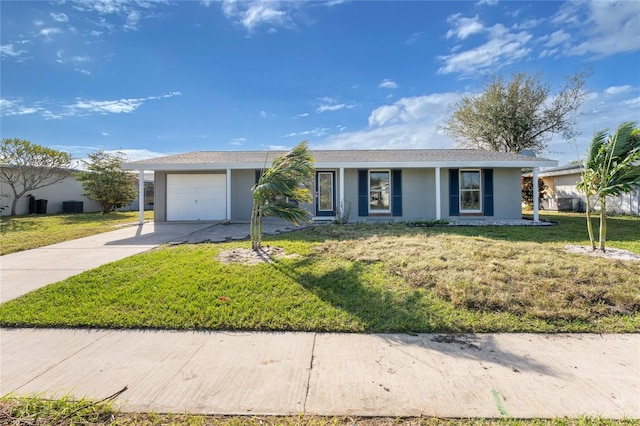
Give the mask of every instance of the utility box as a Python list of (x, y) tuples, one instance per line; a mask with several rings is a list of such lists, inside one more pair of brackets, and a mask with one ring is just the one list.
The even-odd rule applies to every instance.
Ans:
[(64, 201), (62, 204), (63, 209), (63, 213), (82, 213), (83, 211), (83, 202), (81, 201)]
[(47, 206), (48, 200), (44, 199), (38, 199), (36, 200), (35, 209), (35, 213), (38, 214), (46, 214), (47, 212)]
[(584, 210), (582, 206), (582, 200), (579, 198), (558, 198), (557, 203), (558, 207), (558, 211), (563, 212), (583, 212)]

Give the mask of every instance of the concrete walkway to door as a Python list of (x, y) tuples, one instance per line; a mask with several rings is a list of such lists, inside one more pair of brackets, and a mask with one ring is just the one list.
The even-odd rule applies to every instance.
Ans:
[[(21, 252), (0, 256), (0, 303), (16, 298), (38, 288), (60, 281), (84, 271), (146, 251), (166, 243), (186, 243), (219, 242), (230, 240), (241, 240), (249, 237), (249, 225), (245, 223), (224, 225), (220, 223), (157, 223), (149, 222), (141, 225), (127, 226), (117, 230)], [(281, 221), (265, 221), (264, 234), (275, 234), (296, 229), (294, 226)]]

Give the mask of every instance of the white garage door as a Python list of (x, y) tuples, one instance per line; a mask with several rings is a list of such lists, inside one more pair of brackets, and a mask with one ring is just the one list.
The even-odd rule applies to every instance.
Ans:
[(167, 195), (166, 202), (167, 210), (166, 215), (167, 221), (222, 220), (226, 218), (226, 174), (167, 174)]

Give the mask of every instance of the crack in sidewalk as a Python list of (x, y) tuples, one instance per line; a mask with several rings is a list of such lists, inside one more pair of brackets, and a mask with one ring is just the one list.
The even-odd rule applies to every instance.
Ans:
[(306, 415), (308, 409), (306, 408), (310, 390), (310, 386), (311, 372), (312, 372), (315, 355), (316, 343), (317, 333), (314, 333), (313, 337), (313, 341), (311, 354), (308, 371), (306, 386), (305, 398), (304, 400), (302, 413)]

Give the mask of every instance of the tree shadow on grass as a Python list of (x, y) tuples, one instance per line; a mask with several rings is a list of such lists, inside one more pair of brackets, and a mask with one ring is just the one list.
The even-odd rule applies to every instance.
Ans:
[(310, 272), (297, 272), (313, 270), (314, 255), (300, 260), (284, 262), (276, 262), (272, 266), (324, 301), (337, 309), (345, 311), (359, 320), (365, 333), (374, 333), (382, 340), (381, 344), (397, 347), (400, 351), (405, 345), (417, 346), (425, 351), (434, 350), (449, 356), (469, 359), (509, 367), (513, 372), (530, 371), (555, 377), (556, 372), (548, 366), (530, 358), (501, 349), (492, 334), (464, 334), (454, 333), (424, 334), (451, 329), (436, 304), (426, 293), (415, 290), (409, 290), (405, 293), (395, 292), (371, 282), (371, 274), (376, 272), (373, 265), (354, 262), (318, 273)]

